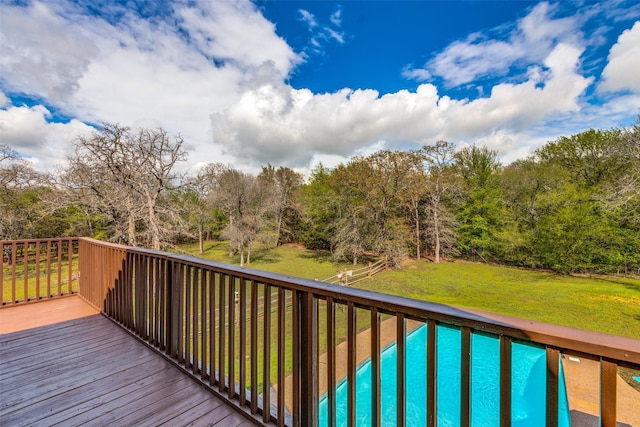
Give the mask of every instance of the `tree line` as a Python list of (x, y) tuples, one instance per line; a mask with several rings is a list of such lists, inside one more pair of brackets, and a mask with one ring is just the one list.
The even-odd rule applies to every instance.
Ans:
[(606, 273), (637, 273), (640, 266), (640, 116), (631, 127), (586, 131), (549, 142), (527, 158), (502, 166), (496, 151), (474, 145), (458, 149), (451, 143), (441, 140), (417, 150), (398, 151), (382, 150), (367, 156), (356, 156), (332, 169), (318, 164), (307, 178), (287, 167), (264, 166), (258, 175), (244, 172), (230, 165), (212, 162), (192, 173), (179, 172), (187, 157), (182, 136), (172, 136), (162, 129), (133, 129), (115, 124), (104, 124), (90, 136), (78, 138), (68, 164), (54, 175), (37, 172), (10, 147), (0, 145), (0, 239), (36, 238), (83, 235), (130, 245), (160, 249), (197, 239), (201, 252), (206, 239), (228, 240), (230, 255), (240, 254), (241, 264), (250, 263), (252, 250), (258, 242), (271, 248), (284, 243), (299, 243), (308, 248), (328, 250), (337, 258), (352, 260), (354, 264), (365, 255), (385, 256), (394, 267), (406, 259), (476, 258), (489, 262), (565, 272)]

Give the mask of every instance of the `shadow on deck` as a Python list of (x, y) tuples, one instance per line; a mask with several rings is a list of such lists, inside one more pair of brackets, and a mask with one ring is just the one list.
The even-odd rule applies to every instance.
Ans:
[[(0, 389), (2, 396), (0, 407), (0, 425), (138, 425), (164, 425), (248, 426), (255, 424), (199, 385), (170, 363), (102, 315), (87, 313), (80, 298), (72, 297), (59, 300), (1, 310), (0, 322), (4, 331), (13, 324), (28, 321), (20, 318), (20, 312), (40, 312), (40, 316), (31, 315), (30, 324), (38, 323), (38, 319), (56, 317), (50, 313), (58, 312), (58, 320), (68, 316), (72, 319), (0, 335)], [(73, 310), (60, 310), (60, 304), (76, 305), (83, 314), (74, 320)]]

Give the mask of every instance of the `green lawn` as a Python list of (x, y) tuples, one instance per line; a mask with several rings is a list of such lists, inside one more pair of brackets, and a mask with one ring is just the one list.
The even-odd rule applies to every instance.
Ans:
[[(503, 267), (458, 262), (435, 264), (428, 262), (409, 261), (402, 269), (387, 271), (357, 284), (360, 288), (466, 308), (471, 308), (545, 322), (636, 338), (640, 338), (640, 280), (605, 277), (577, 277)], [(338, 263), (324, 252), (311, 251), (293, 246), (283, 246), (271, 250), (257, 249), (252, 256), (251, 267), (306, 278), (326, 278), (345, 268), (354, 268), (350, 263)], [(192, 255), (238, 265), (239, 257), (228, 258), (228, 244), (221, 242), (207, 242), (204, 255), (197, 254), (197, 245), (183, 245), (180, 249)]]

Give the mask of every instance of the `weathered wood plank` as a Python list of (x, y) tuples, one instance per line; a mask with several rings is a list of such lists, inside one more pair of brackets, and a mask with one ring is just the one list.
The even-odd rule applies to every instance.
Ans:
[(3, 425), (133, 425), (227, 425), (231, 426), (252, 425), (251, 421), (188, 377), (172, 364), (144, 345), (102, 315), (95, 315), (41, 327), (0, 335), (0, 388), (3, 392), (0, 415)]

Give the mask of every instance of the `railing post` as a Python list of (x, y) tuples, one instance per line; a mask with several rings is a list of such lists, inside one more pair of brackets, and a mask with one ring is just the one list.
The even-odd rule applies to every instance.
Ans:
[(613, 427), (617, 426), (616, 408), (617, 393), (616, 389), (617, 375), (617, 364), (614, 362), (604, 358), (602, 358), (600, 363), (601, 367), (601, 378), (600, 395), (601, 417), (601, 425), (604, 427)]
[(301, 292), (300, 305), (300, 366), (301, 370), (300, 377), (300, 383), (301, 387), (300, 394), (301, 425), (306, 426), (313, 427), (318, 425), (318, 378), (317, 369), (318, 361), (317, 340), (318, 328), (317, 301), (312, 293), (306, 292)]
[(174, 267), (174, 261), (168, 259), (167, 264), (167, 273), (166, 271), (167, 282), (166, 286), (167, 292), (167, 307), (166, 330), (167, 337), (166, 341), (168, 349), (168, 353), (170, 357), (175, 357), (177, 353), (178, 343), (178, 336), (176, 316), (179, 314), (176, 305), (176, 291), (177, 286), (176, 273)]

